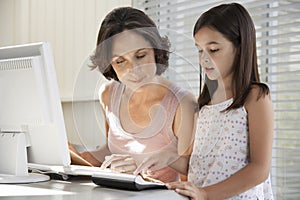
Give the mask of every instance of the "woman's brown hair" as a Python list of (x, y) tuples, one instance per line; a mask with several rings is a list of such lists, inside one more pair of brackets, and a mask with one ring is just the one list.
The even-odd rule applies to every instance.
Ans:
[(94, 53), (91, 57), (91, 60), (93, 64), (92, 68), (98, 68), (103, 75), (108, 79), (112, 79), (119, 80), (116, 74), (111, 65), (112, 41), (113, 36), (122, 32), (126, 30), (132, 30), (141, 35), (150, 43), (154, 50), (156, 66), (157, 66), (156, 74), (159, 75), (163, 73), (167, 69), (169, 60), (169, 51), (170, 45), (169, 41), (167, 37), (161, 37), (159, 33), (156, 25), (145, 13), (140, 10), (130, 7), (121, 7), (113, 10), (106, 16), (102, 23), (98, 34), (97, 45), (96, 49)]

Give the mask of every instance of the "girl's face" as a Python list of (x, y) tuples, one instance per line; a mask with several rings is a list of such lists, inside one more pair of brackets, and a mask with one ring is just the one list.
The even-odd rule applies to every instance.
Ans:
[(112, 59), (111, 64), (117, 75), (120, 81), (127, 86), (132, 89), (137, 88), (143, 85), (152, 81), (156, 74), (156, 65), (155, 60), (154, 51), (152, 47), (149, 42), (145, 40), (142, 36), (138, 34), (133, 31), (125, 31), (113, 37), (112, 52)]
[(208, 27), (203, 27), (196, 33), (194, 37), (196, 46), (199, 53), (198, 52), (201, 67), (202, 67), (209, 79), (214, 80), (223, 80), (227, 78), (231, 78), (232, 73), (233, 69), (233, 65), (236, 53), (236, 49), (232, 43), (219, 32)]

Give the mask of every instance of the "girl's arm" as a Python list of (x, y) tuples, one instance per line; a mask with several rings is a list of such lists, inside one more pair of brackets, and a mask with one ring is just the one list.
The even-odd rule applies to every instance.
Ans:
[(259, 98), (259, 94), (260, 90), (257, 86), (251, 90), (251, 91), (247, 100), (245, 104), (245, 107), (248, 113), (249, 139), (250, 159), (250, 163), (244, 168), (226, 180), (217, 184), (204, 188), (208, 195), (212, 199), (217, 199), (224, 198), (236, 195), (245, 191), (263, 182), (268, 178), (271, 164), (272, 154), (272, 150), (274, 122), (273, 107), (271, 99), (269, 95), (265, 95)]
[(206, 199), (212, 200), (217, 199), (224, 199), (244, 192), (266, 180), (269, 175), (272, 155), (273, 127), (273, 106), (269, 95), (262, 96), (258, 100), (259, 88), (254, 88), (250, 93), (249, 97), (246, 102), (245, 107), (248, 113), (250, 156), (250, 163), (245, 167), (225, 180), (216, 184), (207, 187), (194, 189), (196, 188), (193, 184), (185, 182), (186, 183), (172, 183), (167, 186), (171, 189), (177, 188), (176, 192), (189, 196), (189, 194), (196, 196), (204, 193), (205, 192)]

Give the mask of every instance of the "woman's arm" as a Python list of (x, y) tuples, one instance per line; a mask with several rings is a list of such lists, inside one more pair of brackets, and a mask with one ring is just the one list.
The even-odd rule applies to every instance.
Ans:
[(94, 151), (88, 151), (80, 153), (80, 156), (84, 159), (89, 162), (94, 166), (101, 166), (101, 165), (104, 161), (106, 156), (107, 156), (111, 154), (108, 148), (107, 144), (106, 144)]
[(196, 116), (195, 112), (195, 108), (196, 102), (194, 97), (192, 94), (188, 94), (181, 100), (179, 105), (176, 111), (173, 123), (173, 131), (178, 140), (178, 144), (177, 148), (171, 149), (167, 151), (161, 152), (144, 160), (137, 168), (134, 173), (138, 173), (144, 170), (155, 171), (167, 166), (171, 167), (182, 174), (186, 175), (188, 170), (189, 157), (192, 151), (195, 127), (194, 120)]
[(106, 144), (94, 151), (91, 151), (79, 152), (75, 149), (73, 145), (69, 144), (69, 148), (71, 159), (71, 163), (77, 165), (96, 166), (101, 166), (101, 165), (105, 158), (105, 156), (110, 155), (110, 152)]
[[(101, 165), (104, 161), (106, 156), (111, 155), (107, 143), (108, 131), (109, 127), (107, 122), (105, 119), (106, 143), (106, 144), (94, 151), (88, 151), (80, 153), (81, 157), (82, 157), (89, 162), (95, 166), (101, 166)], [(109, 90), (112, 82), (109, 82), (102, 85), (99, 90), (99, 99), (101, 106), (102, 111), (104, 114), (105, 117), (105, 109), (108, 103), (109, 99)]]
[(182, 174), (183, 174), (187, 175), (188, 169), (189, 159), (193, 148), (193, 144), (195, 132), (195, 129), (197, 114), (195, 113), (196, 101), (193, 95), (189, 93), (189, 94), (184, 97), (180, 103), (179, 107), (177, 108), (173, 126), (174, 133), (178, 139), (178, 144), (177, 149), (178, 156), (175, 160), (170, 166)]
[[(105, 120), (106, 141), (106, 144), (94, 151), (91, 151), (79, 152), (75, 149), (73, 145), (69, 144), (69, 148), (71, 156), (72, 164), (86, 165), (99, 166), (104, 162), (106, 156), (111, 155), (111, 154), (107, 145), (108, 124)], [(102, 85), (99, 91), (99, 98), (101, 106), (103, 113), (105, 113), (105, 108), (107, 104), (109, 97), (108, 98), (109, 93), (109, 89), (111, 84), (111, 81), (107, 83)]]
[(91, 163), (81, 157), (80, 153), (77, 151), (73, 145), (69, 143), (68, 146), (69, 146), (69, 150), (71, 159), (71, 164), (79, 165), (92, 166), (94, 166)]

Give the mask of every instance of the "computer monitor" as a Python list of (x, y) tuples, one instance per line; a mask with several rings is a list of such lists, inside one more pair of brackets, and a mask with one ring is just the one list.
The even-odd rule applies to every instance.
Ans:
[[(50, 44), (46, 42), (42, 42), (15, 46), (0, 47), (0, 129), (1, 133), (0, 142), (0, 159), (4, 159), (7, 162), (0, 161), (0, 182), (9, 182), (11, 178), (15, 182), (34, 182), (27, 172), (27, 163), (31, 163), (51, 165), (61, 165), (65, 166), (70, 165), (70, 158), (64, 121), (54, 63)], [(26, 153), (24, 161), (22, 150), (22, 135), (25, 135), (26, 147), (25, 149)], [(26, 170), (22, 169), (25, 161), (26, 163)], [(29, 181), (26, 181), (26, 176)]]

